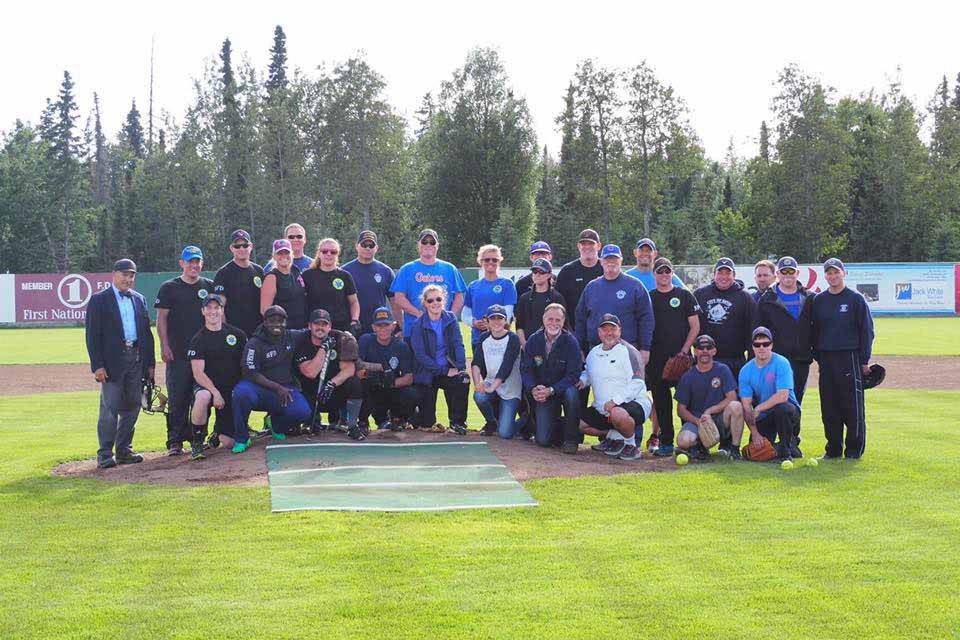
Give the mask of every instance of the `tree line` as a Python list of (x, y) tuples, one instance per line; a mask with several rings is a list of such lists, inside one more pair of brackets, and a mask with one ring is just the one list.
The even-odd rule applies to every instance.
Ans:
[(228, 38), (194, 84), (194, 96), (182, 115), (144, 119), (135, 101), (113, 137), (105, 129), (96, 92), (88, 120), (80, 124), (74, 80), (68, 71), (36, 123), (19, 120), (4, 134), (0, 151), (0, 269), (12, 272), (104, 271), (117, 256), (131, 256), (144, 271), (174, 269), (182, 245), (200, 244), (213, 266), (228, 259), (227, 242), (231, 230), (244, 227), (254, 235), (259, 262), (266, 262), (269, 244), (289, 221), (303, 222), (312, 243), (328, 235), (350, 248), (361, 228), (379, 231), (382, 259), (395, 266), (411, 258), (417, 229), (430, 225), (441, 233), (442, 257), (462, 265), (472, 264), (476, 247), (491, 241), (503, 247), (507, 264), (526, 264), (526, 248), (534, 238), (549, 241), (559, 262), (575, 258), (575, 237), (582, 227), (596, 227), (604, 240), (629, 248), (642, 236), (650, 236), (675, 263), (709, 263), (723, 254), (743, 262), (787, 254), (812, 262), (836, 254), (852, 261), (960, 261), (960, 73), (952, 88), (945, 76), (924, 108), (913, 104), (895, 81), (883, 90), (845, 97), (793, 64), (782, 69), (774, 84), (771, 121), (757, 123), (758, 154), (739, 158), (731, 149), (721, 161), (707, 157), (682, 97), (644, 61), (627, 68), (604, 67), (592, 58), (580, 62), (558, 102), (556, 124), (562, 137), (556, 154), (538, 144), (527, 103), (512, 86), (496, 49), (472, 49), (461, 66), (423, 98), (412, 123), (386, 100), (386, 80), (360, 55), (310, 73), (288, 67), (285, 33), (277, 26), (265, 71), (236, 55)]

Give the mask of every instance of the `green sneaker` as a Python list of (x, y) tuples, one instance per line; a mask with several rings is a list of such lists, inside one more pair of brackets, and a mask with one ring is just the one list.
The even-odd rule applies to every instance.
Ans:
[(237, 454), (245, 452), (250, 446), (252, 441), (248, 440), (244, 442), (236, 442), (232, 449), (232, 453)]
[(287, 435), (281, 433), (275, 432), (271, 430), (271, 432), (273, 439), (278, 441), (282, 441), (287, 439)]

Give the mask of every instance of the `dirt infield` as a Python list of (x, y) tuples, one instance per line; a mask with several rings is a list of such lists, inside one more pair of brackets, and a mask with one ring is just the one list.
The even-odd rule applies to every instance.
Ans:
[[(97, 386), (87, 364), (64, 364), (60, 365), (0, 365), (0, 396), (77, 391), (95, 391)], [(885, 356), (875, 359), (887, 366), (887, 376), (882, 388), (940, 390), (960, 390), (960, 357)], [(808, 387), (816, 388), (818, 371), (816, 363), (812, 366)], [(163, 383), (163, 366), (159, 366), (156, 381)]]
[[(169, 458), (158, 452), (144, 453), (144, 463), (118, 467), (104, 471), (98, 470), (93, 460), (65, 463), (53, 469), (54, 475), (69, 477), (93, 477), (107, 481), (136, 482), (190, 486), (205, 484), (224, 484), (242, 486), (265, 486), (268, 482), (264, 448), (273, 441), (268, 438), (257, 441), (251, 449), (238, 456), (223, 447), (209, 451), (206, 460), (193, 461), (187, 456)], [(576, 456), (562, 454), (558, 449), (539, 447), (531, 441), (514, 440), (506, 441), (496, 437), (481, 437), (477, 431), (462, 438), (451, 434), (408, 431), (400, 433), (374, 431), (368, 441), (388, 443), (482, 441), (488, 443), (492, 452), (506, 465), (517, 480), (522, 481), (541, 478), (574, 477), (585, 475), (611, 475), (627, 473), (672, 471), (677, 468), (673, 460), (648, 457), (638, 461), (621, 461), (591, 450), (584, 444)], [(352, 441), (342, 434), (329, 432), (318, 435), (294, 438), (292, 442), (348, 443)]]

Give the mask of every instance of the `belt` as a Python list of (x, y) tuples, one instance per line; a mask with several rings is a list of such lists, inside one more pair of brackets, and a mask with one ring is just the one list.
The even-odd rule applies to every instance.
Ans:
[(138, 343), (139, 342), (135, 340), (133, 341), (124, 341), (124, 347), (127, 349), (132, 349), (137, 347)]

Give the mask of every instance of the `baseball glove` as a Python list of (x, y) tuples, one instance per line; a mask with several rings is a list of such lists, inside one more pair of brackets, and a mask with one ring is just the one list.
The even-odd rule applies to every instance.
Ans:
[(692, 366), (693, 360), (690, 355), (685, 354), (672, 356), (665, 364), (662, 373), (662, 380), (669, 382), (678, 382), (683, 375)]
[(698, 437), (701, 443), (706, 449), (710, 449), (715, 445), (719, 443), (720, 435), (718, 428), (709, 414), (705, 414), (698, 425)]
[(162, 413), (167, 414), (166, 408), (168, 400), (165, 394), (162, 393), (153, 380), (146, 378), (142, 379), (141, 398), (141, 407), (144, 412), (148, 414)]
[(879, 364), (875, 363), (869, 366), (870, 373), (863, 377), (863, 389), (869, 389), (878, 386), (885, 380), (885, 367)]
[(742, 457), (747, 460), (762, 462), (771, 460), (777, 457), (777, 453), (775, 449), (768, 439), (761, 437), (759, 442), (751, 441), (749, 445), (742, 448)]

